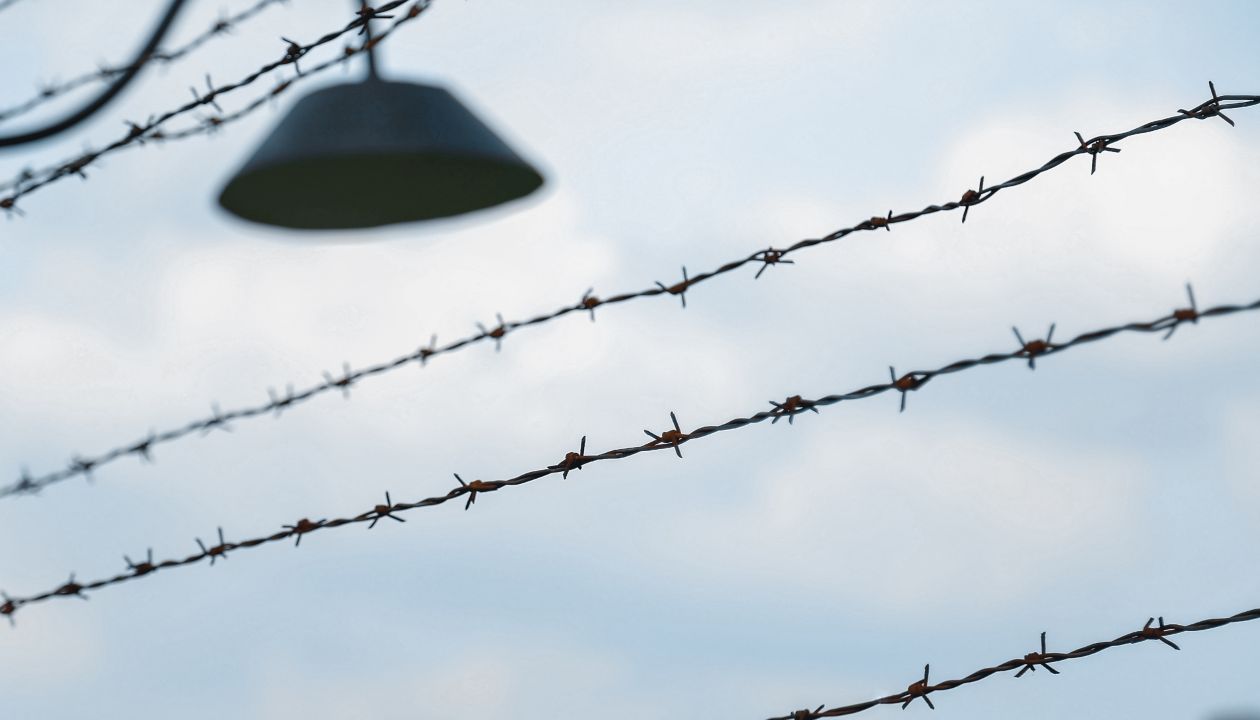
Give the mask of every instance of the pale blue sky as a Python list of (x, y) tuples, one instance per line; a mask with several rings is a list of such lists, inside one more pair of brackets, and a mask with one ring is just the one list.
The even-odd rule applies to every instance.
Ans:
[[(0, 715), (18, 718), (759, 718), (901, 691), (930, 661), (938, 681), (1033, 650), (1043, 629), (1055, 651), (1118, 636), (1155, 614), (1183, 623), (1260, 606), (1260, 583), (1250, 564), (1259, 537), (1260, 323), (1244, 315), (1181, 329), (1171, 341), (1131, 336), (1043, 360), (1034, 374), (1016, 363), (940, 379), (910, 397), (906, 414), (888, 396), (703, 440), (675, 456), (660, 452), (485, 496), (467, 514), (454, 505), (410, 513), (407, 524), (342, 529), (125, 584), (91, 596), (24, 607), (12, 632), (0, 628)], [(411, 352), (434, 332), (449, 341), (502, 314), (515, 320), (573, 302), (590, 286), (606, 295), (648, 285), (878, 215), (955, 199), (980, 176), (1004, 180), (1097, 133), (1122, 131), (1204, 100), (1209, 78), (1222, 93), (1258, 93), (1254, 3), (1146, 3), (548, 2), (437, 0), (433, 11), (383, 46), (386, 73), (446, 83), (543, 169), (549, 184), (537, 198), (485, 217), (311, 242), (237, 223), (212, 205), (220, 185), (302, 91), (347, 78), (336, 71), (216, 136), (128, 152), (22, 200), (26, 218), (0, 223), (0, 483), (205, 415), (266, 400), (266, 390)], [(397, 501), (446, 491), (451, 473), (493, 480), (556, 461), (585, 433), (594, 451), (636, 443), (674, 410), (687, 428), (748, 414), (790, 394), (816, 396), (885, 380), (887, 366), (926, 368), (1012, 346), (1011, 324), (1036, 335), (1054, 321), (1063, 335), (1169, 312), (1192, 279), (1202, 305), (1260, 298), (1255, 188), (1260, 187), (1260, 111), (1237, 110), (1235, 129), (1213, 120), (1126, 141), (1090, 178), (1085, 157), (973, 210), (965, 226), (949, 213), (808, 251), (754, 281), (752, 268), (695, 288), (684, 312), (670, 296), (600, 310), (508, 336), (500, 354), (484, 345), (363, 383), (348, 402), (332, 394), (285, 415), (159, 448), (152, 466), (126, 459), (36, 497), (0, 500), (0, 589), (19, 596), (122, 569), (122, 555), (184, 556), (222, 524), (230, 540), (270, 532), (299, 518), (354, 514), (390, 490)], [(1182, 653), (1145, 645), (936, 695), (934, 718), (1208, 717), (1260, 704), (1253, 665), (1260, 624), (1181, 637)], [(226, 82), (280, 56), (280, 36), (309, 39), (346, 20), (341, 0), (291, 0), (171, 68), (152, 72), (104, 115), (61, 141), (0, 157), (4, 176), (112, 140), (133, 120), (184, 102), (207, 71)], [(127, 54), (161, 3), (22, 2), (0, 14), (0, 107), (22, 100), (36, 84)], [(195, 3), (175, 35), (186, 38), (238, 4)], [(254, 94), (222, 99), (229, 110)]]

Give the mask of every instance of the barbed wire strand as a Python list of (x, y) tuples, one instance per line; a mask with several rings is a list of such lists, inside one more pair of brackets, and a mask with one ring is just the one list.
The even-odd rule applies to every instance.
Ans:
[[(374, 35), (360, 46), (348, 45), (344, 47), (342, 55), (306, 69), (301, 76), (280, 82), (272, 89), (231, 113), (209, 115), (186, 127), (168, 131), (159, 129), (149, 132), (135, 142), (118, 147), (112, 153), (143, 147), (150, 143), (160, 145), (168, 141), (176, 141), (202, 135), (213, 135), (221, 129), (242, 119), (265, 106), (274, 107), (277, 96), (289, 89), (294, 82), (337, 65), (348, 67), (349, 60), (371, 47), (376, 46), (380, 39)], [(37, 170), (28, 167), (12, 178), (0, 183), (0, 193), (7, 192), (42, 177), (50, 177), (58, 173), (75, 173), (75, 167), (81, 172), (90, 160), (94, 160), (96, 153), (89, 149), (81, 156), (49, 164)], [(134, 122), (125, 121), (130, 133), (139, 133), (143, 129)], [(207, 88), (214, 88), (208, 75), (206, 79)], [(209, 103), (217, 109), (221, 109), (217, 102)], [(4, 209), (5, 200), (0, 200), (0, 209)], [(190, 88), (196, 96), (197, 88)]]
[[(890, 232), (892, 224), (907, 222), (934, 213), (964, 208), (964, 218), (970, 207), (992, 198), (999, 190), (1020, 185), (1080, 154), (1089, 154), (1094, 161), (1099, 153), (1119, 149), (1111, 147), (1118, 140), (1168, 127), (1190, 118), (1204, 119), (1220, 115), (1222, 109), (1260, 104), (1260, 96), (1217, 96), (1214, 87), (1209, 83), (1213, 98), (1177, 116), (1154, 121), (1120, 134), (1098, 136), (1087, 141), (1078, 136), (1079, 147), (1055, 156), (1041, 166), (996, 185), (984, 187), (982, 177), (978, 190), (968, 190), (959, 201), (929, 206), (919, 211), (875, 217), (819, 238), (802, 240), (786, 248), (761, 250), (707, 272), (689, 276), (684, 266), (682, 282), (670, 285), (658, 282), (653, 287), (603, 298), (595, 296), (591, 287), (577, 302), (525, 320), (508, 322), (499, 317), (497, 326), (489, 328), (478, 324), (478, 331), (440, 347), (432, 336), (429, 345), (387, 361), (354, 370), (345, 364), (343, 376), (335, 377), (325, 373), (325, 381), (295, 393), (291, 384), (284, 396), (270, 390), (268, 403), (223, 412), (215, 409), (212, 415), (144, 438), (91, 457), (74, 456), (65, 468), (36, 477), (24, 472), (20, 479), (0, 489), (0, 498), (35, 492), (50, 485), (81, 476), (89, 477), (93, 470), (125, 456), (149, 460), (154, 446), (225, 426), (231, 422), (281, 411), (333, 390), (347, 393), (350, 387), (362, 379), (387, 373), (414, 362), (425, 364), (430, 358), (492, 339), (497, 349), (507, 334), (521, 328), (543, 324), (575, 312), (588, 312), (594, 321), (596, 308), (664, 294), (677, 295), (685, 308), (686, 292), (696, 285), (754, 263), (761, 263), (755, 279), (772, 265), (794, 263), (785, 257), (806, 248), (835, 242), (855, 232), (882, 228)], [(1225, 97), (1249, 97), (1235, 105), (1222, 104)]]
[[(0, 122), (28, 113), (64, 95), (83, 87), (99, 82), (105, 82), (132, 70), (136, 64), (115, 66), (100, 66), (97, 70), (83, 73), (64, 82), (44, 84), (33, 97), (14, 106), (0, 110)], [(287, 4), (288, 0), (259, 0), (251, 6), (233, 15), (222, 15), (207, 29), (183, 45), (170, 50), (159, 50), (141, 63), (150, 62), (164, 66), (168, 66), (192, 53), (213, 38), (228, 34), (236, 27), (261, 13), (270, 6), (283, 3)]]
[(1158, 641), (1175, 650), (1181, 649), (1167, 637), (1189, 632), (1199, 632), (1238, 623), (1260, 619), (1260, 608), (1238, 613), (1225, 618), (1211, 618), (1186, 625), (1165, 623), (1163, 617), (1148, 619), (1141, 629), (1129, 632), (1109, 641), (1096, 642), (1069, 652), (1047, 652), (1045, 644), (1046, 633), (1041, 633), (1041, 649), (990, 667), (982, 668), (962, 678), (929, 684), (930, 665), (925, 665), (923, 678), (914, 682), (903, 692), (860, 703), (826, 709), (823, 704), (814, 710), (804, 709), (768, 720), (812, 720), (856, 714), (880, 705), (899, 704), (904, 708), (917, 699), (922, 699), (930, 708), (936, 709), (928, 695), (983, 680), (995, 674), (1017, 670), (1015, 677), (1020, 677), (1026, 672), (1041, 667), (1053, 674), (1059, 674), (1050, 664), (1092, 656), (1107, 649), (1151, 641)]
[[(223, 114), (216, 102), (210, 102), (221, 114), (202, 118), (198, 124), (173, 132), (154, 131), (134, 142), (109, 146), (102, 151), (87, 150), (81, 155), (46, 166), (39, 170), (25, 169), (11, 179), (0, 183), (0, 192), (15, 191), (0, 199), (0, 209), (11, 215), (18, 214), (16, 202), (22, 195), (69, 175), (77, 175), (86, 180), (83, 170), (105, 152), (112, 153), (144, 145), (146, 140), (159, 142), (215, 133), (223, 126), (240, 119), (257, 110), (289, 87), (290, 82), (281, 82), (271, 91), (231, 114)], [(1160, 124), (1172, 120), (1222, 118), (1232, 126), (1234, 122), (1223, 114), (1222, 110), (1247, 107), (1260, 103), (1260, 95), (1217, 95), (1213, 85), (1209, 82), (1213, 97), (1191, 110), (1178, 110), (1183, 115), (1153, 122), (1125, 133), (1084, 140), (1079, 132), (1074, 133), (1081, 145), (1068, 155), (1091, 154), (1091, 175), (1096, 171), (1098, 155), (1104, 152), (1121, 152), (1110, 145), (1126, 137), (1167, 127), (1177, 123)], [(982, 176), (979, 190), (967, 190), (960, 201), (940, 206), (937, 211), (964, 208), (964, 223), (969, 207), (988, 198), (996, 190), (1031, 179), (1018, 181), (1020, 176), (1000, 185), (985, 189)], [(313, 68), (311, 72), (321, 71), (332, 65), (340, 64), (354, 54), (376, 44), (376, 40), (370, 40), (361, 48), (345, 47), (345, 57)], [(875, 228), (888, 226), (890, 222), (903, 222), (923, 213), (909, 213), (894, 217), (890, 211), (889, 216), (872, 218)], [(145, 128), (133, 122), (125, 122), (129, 127), (129, 136), (145, 133)], [(207, 75), (207, 85), (212, 93), (222, 92), (224, 88), (215, 89)], [(1050, 168), (1044, 167), (1032, 172), (1034, 176)]]
[[(193, 100), (141, 123), (127, 121), (128, 131), (124, 136), (98, 150), (90, 150), (74, 159), (40, 171), (23, 171), (16, 179), (9, 194), (0, 199), (0, 210), (10, 215), (21, 214), (17, 201), (39, 189), (73, 175), (86, 179), (85, 170), (104, 156), (150, 141), (169, 139), (159, 128), (170, 120), (209, 105), (222, 112), (217, 102), (221, 97), (253, 84), (260, 78), (285, 65), (293, 65), (297, 75), (279, 83), (251, 105), (260, 106), (268, 99), (276, 97), (301, 80), (347, 62), (358, 54), (378, 45), (400, 27), (423, 14), (432, 4), (432, 0), (415, 0), (407, 12), (397, 16), (386, 14), (412, 0), (391, 0), (375, 8), (363, 6), (345, 27), (328, 33), (312, 42), (304, 44), (282, 38), (287, 45), (281, 58), (265, 65), (234, 83), (217, 86), (206, 76), (207, 86), (203, 94), (193, 87)], [(376, 32), (360, 46), (347, 46), (342, 54), (303, 71), (298, 61), (312, 50), (329, 43), (356, 29), (361, 33), (370, 19), (394, 19), (383, 31)], [(224, 123), (219, 114), (201, 118), (202, 133), (214, 132)], [(196, 135), (185, 131), (184, 136)]]
[(22, 598), (0, 594), (0, 615), (11, 617), (22, 606), (60, 597), (87, 597), (84, 593), (144, 577), (158, 570), (190, 565), (209, 560), (211, 564), (230, 552), (294, 538), (296, 544), (309, 533), (351, 524), (377, 522), (386, 518), (404, 522), (396, 513), (423, 507), (431, 507), (464, 497), (466, 511), (473, 505), (479, 495), (507, 487), (523, 485), (557, 473), (566, 479), (569, 473), (596, 462), (626, 459), (644, 452), (670, 450), (682, 458), (681, 445), (721, 432), (731, 431), (770, 420), (772, 425), (785, 417), (791, 425), (796, 415), (842, 402), (865, 399), (893, 391), (901, 395), (900, 409), (905, 410), (906, 393), (918, 390), (934, 378), (982, 366), (1018, 360), (1030, 362), (1082, 345), (1099, 341), (1124, 333), (1165, 333), (1165, 340), (1184, 323), (1197, 323), (1200, 319), (1260, 310), (1260, 299), (1245, 305), (1223, 305), (1200, 311), (1192, 300), (1190, 307), (1177, 309), (1170, 314), (1149, 322), (1134, 322), (1085, 333), (1065, 342), (1053, 342), (1051, 337), (1021, 343), (1019, 349), (957, 361), (934, 370), (914, 371), (898, 376), (890, 366), (890, 381), (809, 400), (795, 394), (782, 402), (771, 401), (772, 408), (717, 425), (704, 426), (684, 432), (674, 412), (669, 412), (672, 426), (660, 432), (642, 431), (650, 438), (648, 443), (586, 455), (586, 437), (582, 438), (578, 451), (566, 452), (560, 462), (504, 480), (467, 482), (456, 473), (457, 485), (444, 494), (412, 502), (394, 503), (387, 493), (385, 502), (351, 517), (313, 521), (305, 517), (275, 533), (237, 542), (227, 542), (220, 527), (217, 544), (208, 547), (198, 538), (199, 552), (182, 558), (134, 563), (127, 558), (127, 572), (82, 584), (71, 573), (69, 581), (51, 590)]

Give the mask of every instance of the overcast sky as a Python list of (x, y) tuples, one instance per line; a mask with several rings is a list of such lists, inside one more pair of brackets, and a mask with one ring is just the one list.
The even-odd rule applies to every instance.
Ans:
[[(408, 523), (336, 529), (102, 590), (23, 608), (0, 634), (0, 716), (18, 718), (758, 718), (900, 692), (931, 662), (934, 682), (1033, 651), (1042, 630), (1055, 651), (1135, 631), (1152, 614), (1180, 624), (1260, 606), (1254, 549), (1260, 540), (1260, 322), (1245, 314), (1181, 328), (1172, 339), (1128, 335), (1025, 366), (1014, 362), (942, 378), (910, 395), (903, 415), (893, 394), (685, 444), (683, 454), (650, 453), (482, 496), (469, 513), (458, 502), (406, 514)], [(21, 200), (26, 217), (0, 221), (0, 484), (208, 415), (265, 401), (267, 389), (317, 384), (323, 372), (384, 361), (504, 318), (521, 319), (597, 294), (631, 291), (859, 221), (956, 199), (979, 178), (1005, 180), (1096, 134), (1119, 132), (1204, 101), (1210, 79), (1222, 93), (1257, 93), (1256, 6), (1246, 3), (1052, 3), (440, 1), (383, 46), (382, 68), (394, 78), (444, 83), (544, 171), (548, 185), (533, 199), (465, 220), (316, 239), (242, 224), (213, 205), (221, 185), (302, 92), (358, 76), (336, 70), (294, 88), (282, 102), (210, 137), (130, 150)], [(284, 414), (157, 448), (151, 466), (129, 457), (33, 497), (0, 499), (0, 590), (19, 596), (122, 571), (123, 556), (185, 557), (222, 526), (229, 541), (270, 533), (299, 519), (355, 515), (384, 497), (410, 501), (450, 490), (452, 473), (492, 481), (556, 462), (586, 434), (590, 452), (637, 444), (676, 412), (685, 430), (768, 408), (767, 400), (841, 392), (959, 359), (1015, 348), (1011, 325), (1034, 337), (1057, 322), (1056, 338), (1170, 312), (1192, 280), (1201, 306), (1260, 298), (1255, 190), (1260, 186), (1260, 111), (1235, 110), (1236, 129), (1214, 119), (1128, 140), (1091, 175), (1085, 156), (972, 210), (965, 226), (950, 212), (805, 251), (753, 281), (754, 266), (694, 288), (683, 311), (669, 295), (576, 315), (481, 345), (360, 383), (347, 401), (334, 392)], [(1181, 653), (1147, 642), (1015, 679), (1009, 674), (935, 696), (935, 718), (1221, 717), (1260, 705), (1254, 672), (1260, 622), (1178, 637)], [(4, 177), (115, 139), (133, 121), (186, 102), (190, 85), (234, 80), (283, 53), (282, 36), (308, 41), (348, 20), (348, 1), (291, 0), (168, 68), (151, 70), (100, 118), (54, 142), (0, 155)], [(23, 1), (0, 14), (0, 108), (24, 100), (38, 84), (127, 56), (162, 4)], [(195, 2), (175, 31), (176, 44), (242, 4)], [(263, 89), (222, 97), (228, 111)]]

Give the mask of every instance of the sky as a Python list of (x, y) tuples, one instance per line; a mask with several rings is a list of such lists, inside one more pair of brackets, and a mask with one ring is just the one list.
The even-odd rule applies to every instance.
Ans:
[[(1053, 652), (1123, 635), (1155, 615), (1180, 624), (1260, 607), (1254, 548), (1260, 540), (1259, 324), (1250, 313), (1180, 328), (1171, 340), (1128, 335), (1026, 365), (1011, 362), (939, 379), (910, 395), (903, 414), (893, 393), (686, 444), (554, 478), (404, 515), (408, 522), (331, 530), (105, 589), (24, 607), (0, 634), (0, 692), (4, 717), (363, 718), (760, 718), (902, 692), (930, 662), (934, 683), (1034, 651), (1043, 630)], [(0, 221), (0, 474), (4, 484), (210, 414), (267, 401), (267, 389), (318, 384), (324, 372), (372, 364), (475, 332), (477, 323), (521, 319), (596, 295), (634, 291), (876, 216), (955, 200), (979, 179), (1008, 179), (1077, 144), (1072, 136), (1119, 132), (1206, 100), (1209, 79), (1221, 93), (1257, 94), (1254, 3), (711, 2), (442, 1), (382, 46), (381, 68), (392, 78), (446, 85), (542, 171), (548, 182), (534, 198), (459, 220), (315, 237), (243, 224), (214, 206), (218, 190), (301, 93), (360, 75), (336, 70), (295, 86), (281, 102), (211, 136), (127, 151), (22, 200), (23, 217)], [(185, 557), (222, 526), (228, 541), (272, 532), (299, 519), (355, 515), (383, 499), (414, 500), (450, 490), (453, 473), (491, 481), (554, 463), (585, 434), (591, 453), (640, 443), (675, 411), (685, 430), (770, 408), (766, 400), (842, 392), (886, 380), (889, 364), (906, 371), (1017, 348), (1009, 328), (1058, 337), (1170, 313), (1192, 281), (1200, 307), (1258, 299), (1260, 112), (1247, 108), (1222, 121), (1188, 122), (1125, 142), (1090, 175), (1085, 156), (960, 215), (948, 212), (805, 251), (754, 280), (752, 265), (675, 297), (653, 297), (549, 323), (372, 379), (288, 411), (156, 448), (152, 465), (128, 457), (33, 496), (0, 499), (0, 589), (16, 597), (124, 570), (123, 556)], [(1145, 642), (1014, 679), (1009, 672), (906, 709), (938, 718), (1178, 717), (1222, 720), (1260, 713), (1253, 661), (1260, 623), (1179, 636), (1180, 652)], [(280, 36), (310, 40), (348, 20), (348, 2), (290, 0), (169, 67), (151, 69), (99, 118), (55, 141), (0, 154), (0, 177), (115, 140), (134, 121), (188, 101), (188, 86), (231, 81), (282, 55)], [(22, 1), (0, 13), (0, 108), (22, 101), (39, 85), (129, 55), (162, 4)], [(173, 32), (177, 44), (241, 3), (194, 3)], [(229, 111), (256, 96), (249, 89), (219, 100)]]

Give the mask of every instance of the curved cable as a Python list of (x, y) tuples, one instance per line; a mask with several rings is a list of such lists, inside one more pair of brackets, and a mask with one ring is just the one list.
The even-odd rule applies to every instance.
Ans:
[(17, 146), (41, 140), (63, 132), (81, 123), (101, 110), (121, 92), (130, 83), (152, 55), (166, 35), (175, 18), (188, 0), (171, 0), (162, 18), (142, 50), (124, 73), (98, 96), (80, 109), (59, 121), (38, 129), (15, 135), (0, 136), (0, 148)]

